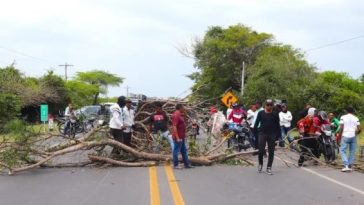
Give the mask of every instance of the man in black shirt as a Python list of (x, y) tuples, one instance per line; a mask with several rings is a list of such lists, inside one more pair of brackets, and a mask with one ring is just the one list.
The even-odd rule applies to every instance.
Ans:
[(156, 109), (155, 113), (150, 116), (149, 120), (150, 126), (150, 130), (153, 134), (155, 138), (158, 138), (160, 136), (163, 138), (167, 139), (168, 143), (169, 142), (172, 152), (173, 152), (173, 147), (174, 145), (173, 140), (168, 128), (168, 124), (169, 120), (167, 115), (166, 114), (162, 109), (162, 105), (158, 104), (156, 108)]
[(275, 141), (279, 138), (280, 134), (280, 130), (279, 117), (278, 113), (273, 112), (273, 100), (268, 99), (265, 104), (265, 109), (258, 113), (257, 118), (254, 125), (254, 129), (258, 129), (259, 136), (258, 141), (259, 139), (259, 153), (258, 158), (259, 162), (258, 171), (261, 172), (263, 167), (263, 156), (265, 152), (265, 147), (268, 142), (268, 152), (269, 154), (267, 168), (267, 174), (272, 175), (272, 166), (274, 157)]

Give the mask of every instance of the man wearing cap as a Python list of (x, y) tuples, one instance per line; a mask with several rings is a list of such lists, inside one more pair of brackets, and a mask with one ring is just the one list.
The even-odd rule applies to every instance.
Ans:
[(275, 143), (276, 139), (278, 139), (280, 135), (280, 131), (279, 116), (277, 112), (273, 112), (273, 101), (270, 99), (268, 99), (265, 104), (265, 109), (258, 113), (257, 118), (254, 125), (254, 129), (257, 129), (259, 134), (258, 140), (259, 146), (259, 152), (258, 157), (259, 163), (258, 168), (258, 172), (262, 172), (263, 164), (263, 157), (265, 150), (266, 144), (268, 144), (268, 153), (269, 153), (266, 173), (272, 176), (272, 166), (274, 157)]

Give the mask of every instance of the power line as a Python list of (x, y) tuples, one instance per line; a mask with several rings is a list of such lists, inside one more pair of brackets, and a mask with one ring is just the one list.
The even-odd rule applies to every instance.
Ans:
[(351, 38), (339, 41), (337, 41), (332, 43), (326, 44), (313, 48), (306, 50), (306, 52), (310, 52), (316, 50), (317, 50), (328, 47), (344, 43), (350, 41), (362, 38), (364, 38), (364, 35), (359, 35), (361, 36), (358, 36)]
[(53, 64), (52, 62), (42, 58), (37, 57), (27, 54), (23, 52), (18, 51), (14, 49), (7, 48), (2, 46), (0, 46), (0, 48), (9, 52), (15, 53), (26, 57), (34, 59), (38, 61), (42, 61), (48, 63), (46, 64), (50, 63)]

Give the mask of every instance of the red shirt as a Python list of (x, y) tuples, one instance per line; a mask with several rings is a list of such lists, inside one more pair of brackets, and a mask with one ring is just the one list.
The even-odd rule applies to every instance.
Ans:
[[(181, 112), (177, 110), (177, 111), (174, 112), (172, 116), (172, 125), (175, 126), (176, 126), (179, 139), (184, 139), (186, 136), (186, 126), (184, 116)], [(173, 139), (176, 139), (176, 133), (172, 133)]]
[(228, 121), (229, 120), (233, 119), (231, 120), (236, 124), (240, 124), (242, 123), (244, 118), (246, 115), (246, 114), (245, 110), (241, 109), (233, 109), (228, 117)]

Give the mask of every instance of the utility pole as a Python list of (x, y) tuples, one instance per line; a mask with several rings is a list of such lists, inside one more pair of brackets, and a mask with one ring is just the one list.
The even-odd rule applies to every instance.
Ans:
[(126, 93), (127, 97), (126, 95), (127, 99), (129, 96), (129, 89), (132, 87), (126, 86), (126, 89), (125, 87), (127, 94)]
[(68, 77), (67, 76), (67, 68), (70, 67), (74, 66), (66, 63), (63, 65), (59, 65), (60, 67), (64, 67), (65, 69), (65, 78), (66, 82)]
[(243, 60), (242, 65), (242, 74), (241, 89), (241, 96), (243, 96), (244, 92), (244, 86), (245, 72), (245, 63)]

